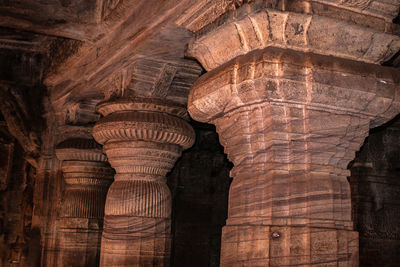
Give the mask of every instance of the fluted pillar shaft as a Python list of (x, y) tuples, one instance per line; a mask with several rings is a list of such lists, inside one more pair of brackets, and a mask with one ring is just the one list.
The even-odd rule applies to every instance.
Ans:
[(186, 109), (173, 104), (153, 99), (146, 99), (134, 98), (132, 99), (121, 99), (100, 104), (97, 109), (104, 117), (96, 124), (93, 130), (93, 136), (100, 143), (104, 144), (104, 150), (111, 165), (116, 171), (115, 180), (108, 192), (105, 211), (105, 224), (102, 238), (101, 261), (100, 266), (169, 266), (171, 239), (171, 195), (167, 185), (165, 176), (173, 167), (182, 150), (191, 146), (194, 141), (194, 132), (189, 124), (185, 121)]
[(100, 242), (103, 225), (104, 210), (105, 200), (108, 188), (112, 181), (114, 172), (107, 162), (106, 156), (102, 153), (101, 148), (93, 139), (69, 139), (57, 145), (56, 154), (59, 160), (62, 160), (62, 170), (65, 182), (65, 190), (59, 215), (58, 226), (59, 232), (58, 236), (59, 254), (57, 261), (57, 266), (96, 266), (99, 264), (100, 252)]
[(368, 134), (370, 123), (376, 125), (392, 118), (399, 110), (399, 86), (395, 78), (399, 73), (383, 67), (335, 58), (281, 49), (267, 48), (237, 58), (202, 76), (195, 84), (189, 96), (188, 110), (193, 119), (215, 124), (221, 142), (234, 166), (231, 174), (234, 178), (230, 188), (228, 218), (222, 234), (221, 266), (358, 266), (358, 233), (354, 231), (351, 219), (351, 202), (347, 165), (352, 159)]

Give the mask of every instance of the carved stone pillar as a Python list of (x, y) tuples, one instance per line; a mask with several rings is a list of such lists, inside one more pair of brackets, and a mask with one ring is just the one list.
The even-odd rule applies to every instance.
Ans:
[(65, 190), (61, 207), (58, 224), (59, 234), (59, 256), (57, 262), (57, 266), (97, 266), (99, 263), (100, 253), (101, 235), (103, 226), (104, 208), (106, 196), (108, 188), (112, 181), (114, 172), (107, 162), (106, 156), (102, 153), (101, 148), (93, 139), (69, 139), (57, 145), (56, 154), (59, 160), (62, 160), (62, 170), (65, 182)]
[[(391, 118), (400, 110), (399, 72), (385, 67), (337, 58), (277, 48), (268, 48), (247, 53), (236, 53), (234, 45), (247, 45), (247, 51), (251, 50), (252, 41), (260, 40), (262, 31), (258, 31), (254, 39), (246, 39), (257, 27), (253, 24), (251, 28), (239, 27), (241, 44), (225, 43), (225, 50), (221, 48), (224, 43), (221, 39), (222, 32), (212, 32), (196, 41), (192, 48), (208, 49), (207, 53), (197, 55), (210, 67), (226, 55), (220, 62), (227, 62), (204, 75), (195, 83), (189, 96), (188, 109), (191, 116), (197, 120), (214, 124), (228, 157), (235, 165), (231, 173), (234, 178), (230, 189), (228, 219), (222, 233), (221, 266), (358, 266), (358, 233), (354, 231), (351, 219), (351, 202), (349, 185), (346, 178), (349, 174), (347, 167), (368, 134), (370, 124), (378, 125)], [(230, 61), (232, 54), (245, 54)]]
[(171, 239), (170, 235), (171, 215), (171, 197), (169, 189), (166, 184), (166, 175), (173, 167), (182, 150), (188, 148), (193, 144), (195, 135), (191, 127), (185, 120), (187, 115), (185, 107), (154, 99), (125, 98), (99, 104), (97, 109), (104, 117), (98, 121), (93, 130), (93, 136), (99, 143), (104, 144), (104, 150), (112, 167), (116, 170), (115, 180), (108, 192), (105, 211), (105, 224), (102, 238), (101, 261), (100, 266), (169, 266)]

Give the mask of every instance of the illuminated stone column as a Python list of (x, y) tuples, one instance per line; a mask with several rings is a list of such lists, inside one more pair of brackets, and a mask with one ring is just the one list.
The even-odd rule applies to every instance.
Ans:
[(188, 110), (193, 119), (214, 124), (228, 157), (235, 165), (231, 173), (233, 180), (230, 189), (228, 219), (222, 233), (221, 266), (292, 266), (296, 265), (341, 266), (358, 266), (358, 233), (354, 231), (351, 219), (351, 200), (349, 184), (346, 178), (349, 174), (347, 167), (368, 134), (370, 124), (377, 125), (393, 117), (400, 109), (399, 86), (396, 81), (400, 72), (374, 65), (335, 58), (274, 48), (253, 52), (235, 59), (202, 76), (195, 84), (189, 96)]
[(102, 238), (101, 259), (101, 266), (169, 266), (171, 239), (171, 195), (166, 182), (166, 174), (172, 169), (182, 150), (188, 148), (193, 144), (195, 135), (193, 130), (186, 120), (187, 116), (186, 108), (160, 100), (139, 98), (122, 98), (115, 101), (104, 102), (98, 105), (97, 109), (104, 117), (98, 121), (93, 130), (93, 136), (99, 143), (104, 144), (104, 150), (111, 165), (116, 171), (115, 180), (108, 192), (105, 211), (105, 224)]
[(100, 253), (101, 235), (103, 226), (104, 208), (107, 191), (112, 181), (114, 172), (107, 162), (106, 156), (102, 153), (101, 148), (93, 139), (70, 139), (61, 143), (57, 146), (56, 153), (58, 159), (62, 161), (62, 170), (65, 182), (65, 190), (59, 214), (58, 227), (58, 252), (57, 266), (97, 266), (99, 263)]
[(400, 38), (390, 33), (390, 17), (376, 20), (388, 24), (385, 28), (378, 23), (365, 24), (377, 18), (372, 13), (380, 10), (365, 10), (355, 3), (342, 4), (330, 1), (283, 1), (276, 9), (266, 8), (261, 5), (246, 6), (224, 21), (220, 21), (197, 34), (188, 47), (187, 55), (196, 58), (208, 72), (196, 81), (189, 96), (188, 111), (195, 120), (215, 124), (221, 142), (234, 166), (231, 172), (233, 179), (230, 189), (228, 219), (222, 233), (221, 266), (358, 266), (358, 233), (354, 231), (351, 219), (351, 201), (347, 166), (365, 139), (371, 126), (378, 126), (396, 115), (400, 110), (399, 71), (378, 65), (393, 56), (400, 47)]

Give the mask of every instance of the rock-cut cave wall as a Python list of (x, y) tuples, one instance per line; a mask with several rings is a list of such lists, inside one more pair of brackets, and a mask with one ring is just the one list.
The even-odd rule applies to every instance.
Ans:
[(227, 159), (222, 147), (218, 141), (218, 137), (213, 126), (194, 122), (193, 127), (196, 132), (196, 141), (193, 147), (184, 153), (171, 173), (168, 179), (173, 198), (172, 230), (173, 238), (171, 266), (188, 266), (197, 267), (208, 266), (212, 267), (219, 266), (220, 259), (221, 231), (227, 216), (228, 192), (231, 179), (228, 175), (232, 165)]
[(40, 231), (36, 228), (32, 227), (33, 199), (33, 192), (35, 184), (35, 169), (23, 159), (23, 150), (16, 140), (10, 136), (5, 126), (1, 124), (0, 137), (0, 266), (39, 266), (40, 262)]
[(371, 267), (379, 266), (392, 267), (399, 266), (400, 262), (400, 174), (400, 116), (397, 117), (385, 125), (372, 130), (361, 149), (358, 153), (351, 167), (351, 176), (349, 179), (351, 185), (353, 218), (355, 225), (355, 229), (359, 232), (360, 260), (360, 266)]

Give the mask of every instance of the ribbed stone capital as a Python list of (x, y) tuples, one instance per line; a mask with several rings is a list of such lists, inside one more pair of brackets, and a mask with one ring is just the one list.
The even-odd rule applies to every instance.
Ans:
[(173, 167), (182, 150), (191, 147), (194, 142), (195, 135), (193, 130), (187, 120), (187, 114), (184, 107), (179, 105), (154, 99), (134, 98), (101, 103), (98, 107), (98, 111), (104, 115), (94, 127), (93, 132), (94, 138), (100, 143), (104, 144), (104, 151), (107, 155), (112, 167), (117, 171), (116, 180), (162, 180), (165, 176)]
[(105, 196), (113, 178), (114, 172), (108, 164), (106, 156), (101, 152), (101, 146), (92, 139), (78, 138), (63, 141), (56, 146), (56, 154), (58, 159), (62, 161), (62, 170), (66, 187), (63, 198), (62, 207), (60, 211), (60, 217), (67, 218), (79, 218), (92, 219), (96, 218), (102, 222), (104, 214), (104, 210)]
[(104, 144), (104, 150), (112, 167), (116, 170), (115, 180), (108, 193), (105, 211), (105, 226), (102, 239), (101, 266), (169, 266), (171, 240), (170, 232), (171, 220), (171, 194), (166, 183), (166, 175), (173, 167), (176, 161), (180, 157), (182, 150), (192, 146), (195, 138), (194, 131), (186, 120), (188, 118), (185, 107), (161, 100), (140, 98), (125, 98), (99, 104), (97, 109), (104, 117), (98, 121), (93, 130), (93, 136), (99, 143)]
[(377, 126), (394, 117), (400, 110), (399, 84), (397, 79), (399, 72), (393, 69), (362, 63), (312, 54), (272, 48), (247, 54), (204, 75), (196, 82), (189, 96), (189, 112), (194, 119), (215, 124), (219, 133), (221, 143), (225, 148), (229, 158), (235, 165), (233, 175), (252, 173), (266, 169), (299, 171), (304, 170), (312, 170), (345, 175), (348, 162), (354, 158), (354, 152), (358, 150), (368, 132), (370, 125)]
[(97, 144), (93, 139), (79, 138), (71, 138), (73, 139), (68, 139), (58, 144), (56, 148), (56, 154), (58, 159), (62, 161), (88, 161), (107, 162), (107, 157), (102, 153), (102, 149), (101, 145)]
[(193, 86), (188, 99), (188, 111), (194, 119), (204, 122), (210, 122), (238, 108), (255, 104), (268, 103), (272, 105), (283, 105), (283, 104), (308, 106), (314, 110), (360, 115), (375, 120), (377, 124), (381, 124), (396, 115), (400, 108), (399, 73), (396, 69), (309, 53), (302, 53), (287, 49), (273, 48), (261, 49), (236, 58), (232, 61), (217, 68), (200, 77)]
[[(283, 11), (266, 8), (250, 13), (228, 21), (215, 29), (200, 36), (190, 44), (187, 52), (189, 56), (195, 57), (205, 69), (211, 70), (237, 57), (258, 49), (263, 49), (269, 47), (284, 48), (304, 52), (310, 52), (370, 63), (381, 63), (391, 58), (400, 48), (400, 37), (380, 30), (358, 24), (351, 21), (339, 18), (310, 14), (308, 9), (300, 10), (306, 13), (299, 13), (291, 11)], [(364, 14), (362, 15), (375, 17), (374, 14), (367, 14), (359, 8), (353, 11)], [(335, 1), (320, 1), (330, 5)], [(339, 1), (343, 2), (372, 2), (370, 1)], [(398, 10), (398, 6), (388, 6), (394, 10)], [(347, 6), (339, 6), (346, 12)], [(300, 1), (286, 1), (290, 2), (302, 2)]]

